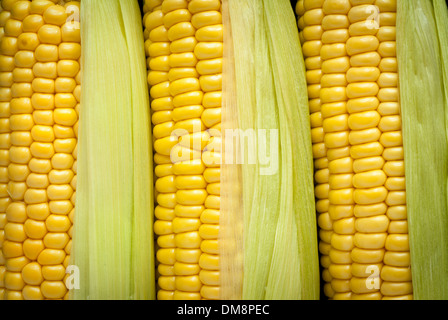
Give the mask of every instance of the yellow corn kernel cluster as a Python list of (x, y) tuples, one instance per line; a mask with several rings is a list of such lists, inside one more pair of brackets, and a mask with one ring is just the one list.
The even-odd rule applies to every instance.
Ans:
[[(7, 183), (8, 181), (7, 168), (9, 161), (9, 143), (5, 144), (4, 145), (5, 137), (8, 142), (9, 130), (9, 110), (10, 94), (7, 92), (11, 85), (12, 76), (10, 64), (8, 67), (8, 62), (9, 58), (3, 55), (1, 48), (0, 49), (0, 129), (1, 127), (0, 136), (0, 219), (0, 300), (2, 300), (4, 296), (4, 277), (6, 269), (5, 264), (5, 260), (3, 254), (2, 247), (4, 239), (4, 229), (6, 222), (6, 210), (10, 201), (7, 191)], [(7, 11), (2, 0), (0, 3), (0, 45), (4, 36), (4, 29), (6, 22), (10, 17), (10, 7)]]
[(1, 86), (0, 90), (1, 116), (0, 128), (1, 158), (1, 199), (0, 226), (3, 230), (0, 244), (4, 266), (0, 266), (1, 297), (5, 299), (68, 299), (68, 293), (65, 282), (67, 276), (65, 272), (69, 261), (76, 189), (76, 167), (77, 133), (80, 95), (80, 22), (70, 20), (70, 8), (79, 10), (79, 2), (67, 2), (63, 7), (58, 0), (44, 0), (20, 1), (2, 0), (1, 22), (3, 30), (0, 46)]
[(218, 243), (220, 197), (221, 129), (223, 30), (220, 0), (145, 0), (144, 5), (145, 46), (146, 50), (153, 122), (156, 202), (154, 230), (157, 236), (158, 299), (219, 299), (219, 266)]
[(398, 100), (398, 80), (396, 50), (396, 0), (299, 0), (296, 7), (301, 41), (306, 64), (315, 167), (316, 197), (320, 241), (319, 246), (325, 295), (331, 299), (413, 299), (406, 208), (403, 147), (402, 142), (400, 108)]

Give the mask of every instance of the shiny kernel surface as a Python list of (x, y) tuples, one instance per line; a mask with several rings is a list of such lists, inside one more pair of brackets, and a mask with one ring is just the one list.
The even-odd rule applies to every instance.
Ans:
[(155, 189), (157, 190), (154, 229), (159, 236), (158, 243), (161, 247), (157, 250), (156, 257), (159, 262), (158, 299), (218, 299), (217, 292), (213, 287), (202, 289), (210, 282), (208, 277), (200, 276), (200, 272), (216, 272), (216, 259), (204, 255), (203, 250), (215, 254), (217, 245), (211, 243), (202, 245), (207, 234), (213, 234), (212, 229), (203, 228), (206, 224), (212, 227), (219, 223), (220, 140), (216, 134), (206, 132), (207, 128), (219, 128), (221, 119), (223, 44), (223, 30), (220, 0), (194, 0), (190, 1), (176, 0), (153, 1), (149, 0), (144, 2), (146, 13), (143, 23), (148, 39), (145, 45), (148, 62), (148, 82), (152, 87), (150, 93), (152, 98), (154, 146), (157, 153), (155, 157)]
[[(316, 204), (320, 243), (321, 263), (323, 269), (324, 293), (329, 299), (412, 299), (412, 279), (410, 275), (407, 221), (403, 139), (401, 133), (401, 113), (398, 95), (398, 66), (396, 56), (396, 0), (353, 0), (349, 1), (329, 0), (323, 1), (299, 0), (295, 8), (307, 73), (313, 152), (315, 160)], [(366, 281), (370, 274), (365, 271), (367, 265), (375, 265), (379, 270), (379, 287), (373, 290), (366, 288)], [(371, 22), (372, 12), (378, 18)], [(318, 99), (313, 96), (315, 92), (319, 92)]]
[[(72, 171), (76, 156), (76, 144), (75, 129), (78, 119), (80, 92), (80, 25), (67, 23), (67, 9), (74, 5), (79, 7), (79, 1), (71, 2), (67, 8), (52, 1), (6, 1), (1, 4), (9, 9), (0, 14), (3, 35), (0, 45), (1, 68), (0, 72), (1, 124), (8, 125), (9, 130), (1, 133), (0, 154), (9, 158), (1, 158), (0, 164), (8, 179), (3, 181), (8, 198), (2, 197), (2, 211), (0, 217), (2, 254), (0, 264), (5, 264), (9, 271), (2, 280), (0, 290), (2, 298), (34, 300), (67, 298), (67, 289), (63, 281), (71, 247), (71, 232), (73, 220), (74, 191), (76, 187), (76, 168)], [(7, 114), (4, 106), (5, 98), (9, 104)]]

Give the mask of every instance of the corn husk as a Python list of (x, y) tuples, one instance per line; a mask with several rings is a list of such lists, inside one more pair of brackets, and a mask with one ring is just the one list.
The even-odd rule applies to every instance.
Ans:
[(82, 64), (82, 95), (79, 128), (77, 196), (73, 238), (72, 264), (79, 269), (79, 288), (70, 290), (70, 298), (80, 300), (91, 299), (98, 300), (153, 299), (155, 295), (153, 233), (152, 144), (148, 89), (146, 83), (145, 53), (140, 10), (136, 1), (120, 0), (84, 0), (81, 4)]
[(413, 295), (416, 300), (448, 299), (448, 217), (447, 194), (448, 158), (446, 122), (447, 110), (446, 79), (446, 35), (447, 29), (446, 6), (442, 1), (420, 0), (411, 1), (401, 0), (397, 2), (397, 54), (399, 73), (400, 100), (402, 115), (403, 138), (406, 181), (406, 194), (413, 289)]

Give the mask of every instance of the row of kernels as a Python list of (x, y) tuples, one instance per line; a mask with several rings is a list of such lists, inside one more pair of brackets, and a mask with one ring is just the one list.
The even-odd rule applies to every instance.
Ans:
[(331, 287), (332, 277), (328, 269), (331, 264), (329, 256), (331, 245), (330, 246), (332, 231), (332, 220), (328, 213), (329, 209), (328, 191), (329, 187), (329, 177), (328, 160), (326, 156), (327, 150), (324, 141), (323, 119), (321, 107), (320, 93), (322, 78), (322, 62), (320, 53), (323, 44), (321, 40), (323, 31), (321, 24), (323, 16), (321, 7), (324, 1), (315, 1), (314, 7), (310, 1), (302, 0), (298, 0), (296, 7), (296, 12), (298, 16), (299, 35), (303, 50), (305, 60), (306, 72), (306, 77), (308, 85), (309, 99), (313, 154), (315, 173), (314, 172), (317, 219), (319, 230), (319, 249), (321, 265), (323, 269), (322, 274), (322, 280), (325, 282), (324, 287), (324, 292), (326, 296), (331, 297), (335, 294)]
[(0, 3), (0, 41), (4, 34), (4, 27), (6, 22), (9, 17), (10, 13), (9, 11), (4, 10), (1, 4), (1, 0)]
[[(7, 167), (9, 164), (9, 156), (10, 136), (9, 132), (10, 96), (10, 88), (12, 84), (13, 74), (8, 62), (14, 58), (4, 55), (3, 47), (0, 47), (0, 116), (1, 120), (0, 135), (0, 216), (0, 300), (3, 300), (5, 292), (4, 279), (6, 271), (5, 260), (2, 249), (5, 236), (3, 230), (7, 223), (6, 210), (10, 200), (7, 190), (8, 177), (7, 172)], [(4, 28), (11, 15), (10, 11), (3, 7), (3, 2), (0, 0), (0, 43), (3, 43), (4, 32)]]
[[(220, 277), (219, 266), (219, 244), (218, 240), (219, 230), (220, 202), (220, 178), (218, 170), (220, 171), (220, 162), (214, 164), (206, 161), (207, 170), (214, 170), (214, 176), (210, 177), (211, 176), (204, 171), (204, 178), (208, 184), (206, 189), (208, 196), (205, 201), (205, 209), (201, 214), (200, 219), (202, 224), (199, 229), (199, 234), (202, 239), (201, 248), (202, 252), (199, 263), (202, 270), (199, 275), (202, 283), (201, 294), (204, 299), (219, 299), (220, 293), (219, 281)], [(220, 148), (220, 141), (218, 146), (214, 146), (214, 148)]]
[[(204, 110), (201, 119), (210, 132), (211, 137), (204, 150), (202, 158), (208, 170), (220, 170), (221, 158), (221, 139), (220, 135), (221, 115), (222, 89), (223, 41), (223, 27), (220, 1), (210, 1), (206, 6), (204, 1), (193, 0), (189, 3), (191, 7), (196, 6), (192, 19), (192, 23), (196, 30), (195, 36), (198, 43), (195, 48), (195, 54), (198, 59), (196, 69), (200, 75), (199, 79), (202, 90), (206, 95), (215, 98), (212, 104), (203, 101)], [(206, 190), (208, 194), (205, 203), (205, 209), (200, 216), (202, 224), (199, 229), (199, 234), (203, 240), (201, 244), (202, 252), (199, 263), (201, 270), (199, 276), (202, 283), (201, 296), (205, 299), (219, 299), (220, 293), (219, 249), (218, 244), (220, 205), (220, 176), (211, 178), (204, 172), (204, 178), (208, 184)]]
[[(63, 215), (67, 215), (70, 223), (70, 227), (67, 233), (69, 237), (68, 241), (64, 248), (67, 255), (64, 265), (66, 269), (69, 260), (71, 251), (73, 226), (75, 210), (76, 194), (77, 170), (77, 149), (78, 125), (81, 96), (81, 50), (80, 21), (75, 21), (77, 14), (79, 17), (80, 2), (76, 1), (66, 2), (64, 7), (67, 15), (74, 14), (74, 20), (67, 17), (66, 21), (61, 27), (62, 44), (59, 47), (59, 56), (64, 58), (57, 63), (58, 80), (64, 78), (63, 84), (56, 84), (55, 107), (54, 116), (55, 124), (69, 128), (73, 128), (74, 137), (59, 140), (55, 139), (54, 144), (55, 152), (63, 154), (70, 154), (74, 157), (71, 163), (71, 171), (74, 173), (70, 183), (73, 192), (72, 196), (68, 199), (55, 202), (50, 202), (50, 211), (54, 214)], [(50, 9), (55, 9), (55, 13), (46, 11), (47, 16), (52, 16), (54, 19), (46, 18), (51, 21), (64, 21), (64, 16), (60, 7), (50, 7)], [(73, 93), (76, 103), (74, 110), (72, 108), (73, 103), (72, 96), (59, 90), (73, 85), (69, 78), (74, 78), (76, 83)], [(68, 300), (68, 290), (63, 298)], [(66, 274), (63, 282), (66, 283), (66, 278), (70, 275)], [(58, 244), (62, 247), (62, 238)], [(55, 242), (54, 246), (58, 246)]]
[[(168, 75), (169, 67), (169, 43), (165, 33), (157, 30), (164, 29), (163, 22), (163, 13), (161, 9), (162, 0), (153, 4), (150, 10), (148, 10), (143, 19), (146, 51), (148, 72), (148, 83), (151, 87), (150, 95), (152, 99), (151, 104), (155, 154), (154, 160), (156, 164), (155, 168), (156, 184), (155, 182), (156, 201), (154, 231), (157, 236), (156, 256), (157, 260), (157, 276), (158, 292), (157, 296), (159, 300), (173, 299), (175, 288), (174, 266), (176, 262), (173, 223), (175, 217), (174, 208), (176, 204), (175, 197), (176, 188), (174, 182), (173, 166), (169, 158), (172, 145), (170, 143), (174, 123), (172, 117), (172, 99), (167, 89), (169, 85)], [(146, 7), (148, 1), (144, 1)]]
[[(351, 265), (350, 242), (352, 231), (351, 221), (352, 217), (351, 202), (347, 196), (347, 191), (352, 189), (352, 169), (347, 165), (349, 146), (348, 137), (349, 133), (347, 124), (346, 107), (347, 94), (345, 87), (347, 83), (346, 78), (346, 73), (349, 68), (349, 60), (346, 54), (345, 48), (348, 37), (348, 23), (346, 15), (351, 6), (348, 1), (327, 1), (322, 2), (322, 47), (320, 51), (322, 62), (322, 72), (320, 98), (321, 99), (322, 125), (324, 133), (324, 142), (327, 149), (329, 183), (328, 192), (329, 205), (328, 212), (332, 222), (332, 231), (330, 241), (329, 259), (330, 263), (328, 270), (331, 277), (330, 286), (333, 293), (332, 299), (341, 299), (350, 294)], [(343, 239), (342, 246), (338, 240)]]
[[(347, 44), (347, 51), (353, 63), (347, 73), (348, 84), (347, 89), (349, 120), (351, 151), (351, 156), (357, 164), (353, 163), (355, 173), (353, 180), (355, 189), (353, 195), (356, 206), (355, 219), (353, 223), (354, 232), (352, 258), (357, 267), (352, 266), (352, 275), (351, 288), (354, 293), (352, 299), (381, 299), (382, 295), (378, 282), (381, 269), (380, 261), (384, 253), (384, 242), (389, 222), (385, 215), (387, 207), (383, 205), (387, 195), (387, 190), (384, 186), (387, 177), (382, 168), (384, 161), (376, 157), (382, 156), (383, 148), (379, 142), (382, 132), (377, 128), (382, 116), (375, 110), (380, 102), (378, 98), (379, 87), (377, 83), (380, 73), (375, 55), (379, 45), (376, 35), (376, 26), (369, 26), (368, 16), (360, 16), (360, 12), (364, 12), (372, 3), (366, 2), (353, 7), (348, 14), (351, 23), (350, 28), (351, 37)], [(368, 268), (375, 271), (373, 284), (371, 278), (372, 273)]]
[[(385, 160), (384, 170), (388, 177), (385, 187), (390, 191), (386, 203), (388, 207), (387, 216), (390, 221), (385, 246), (386, 252), (383, 260), (384, 266), (381, 272), (381, 291), (385, 298), (392, 299), (412, 299), (412, 279), (411, 275), (406, 202), (404, 159), (401, 128), (401, 121), (398, 98), (398, 75), (396, 57), (396, 29), (395, 25), (396, 13), (396, 1), (388, 1), (390, 6), (380, 8), (381, 12), (390, 18), (380, 21), (381, 25), (378, 31), (378, 38), (380, 42), (378, 53), (382, 56), (382, 61), (387, 61), (388, 68), (382, 71), (378, 83), (380, 90), (378, 96), (381, 102), (378, 111), (383, 114), (379, 127), (383, 133), (380, 141), (384, 147), (383, 156)], [(381, 6), (383, 1), (377, 4)]]
[[(204, 209), (204, 204), (206, 196), (206, 183), (202, 175), (191, 171), (180, 172), (175, 169), (176, 175), (174, 183), (177, 189), (176, 196), (175, 218), (173, 222), (173, 229), (176, 252), (179, 252), (174, 269), (173, 288), (177, 294), (187, 294), (190, 299), (201, 299), (200, 291), (202, 284), (199, 278), (200, 267), (199, 260), (201, 252), (200, 248), (202, 240), (199, 234), (200, 220), (200, 214)], [(162, 10), (164, 14), (163, 27), (166, 32), (166, 40), (170, 42), (169, 71), (168, 76), (169, 84), (168, 91), (173, 100), (195, 92), (201, 91), (198, 73), (195, 68), (198, 61), (194, 54), (194, 48), (198, 42), (193, 37), (196, 31), (191, 22), (191, 14), (188, 10), (188, 3), (184, 1), (163, 1)], [(200, 120), (203, 108), (189, 107), (201, 104), (197, 100), (197, 103), (187, 102), (187, 104), (175, 104), (173, 114), (175, 113), (174, 128), (177, 134), (171, 145), (177, 149), (172, 151), (178, 158), (172, 158), (173, 163), (177, 164), (187, 160), (199, 159), (202, 148), (202, 142), (197, 151), (190, 143), (188, 136), (203, 131), (203, 125)], [(179, 141), (185, 140), (185, 145)]]

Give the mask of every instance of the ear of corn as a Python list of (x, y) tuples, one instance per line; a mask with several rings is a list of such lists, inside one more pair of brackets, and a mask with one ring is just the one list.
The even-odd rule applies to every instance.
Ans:
[[(72, 228), (76, 190), (78, 117), (80, 97), (80, 44), (79, 23), (68, 21), (67, 6), (58, 5), (53, 1), (30, 1), (2, 1), (2, 31), (0, 49), (2, 87), (0, 97), (2, 115), (1, 130), (2, 166), (1, 233), (0, 246), (2, 250), (0, 272), (1, 285), (0, 294), (6, 300), (63, 299), (68, 298), (65, 271), (70, 260)], [(69, 5), (79, 6), (79, 2), (73, 2)]]
[(448, 108), (446, 52), (447, 46), (447, 19), (447, 7), (440, 1), (398, 1), (398, 18), (397, 25), (399, 74), (400, 78), (400, 92), (406, 165), (406, 180), (412, 273), (415, 299), (448, 299), (448, 292), (448, 223), (447, 190), (448, 158), (446, 126), (446, 117)]
[(322, 275), (325, 295), (332, 299), (405, 299), (412, 298), (413, 289), (411, 279), (408, 228), (406, 212), (406, 192), (400, 111), (398, 96), (398, 80), (396, 52), (396, 1), (363, 1), (335, 0), (312, 1), (304, 0), (297, 3), (298, 21), (307, 70), (308, 88), (314, 149), (317, 208), (318, 214)]
[(151, 141), (148, 90), (145, 82), (146, 72), (144, 61), (143, 33), (140, 22), (140, 14), (137, 2), (125, 0), (83, 0), (81, 4), (81, 30), (83, 42), (82, 60), (83, 68), (83, 83), (82, 108), (80, 116), (79, 159), (77, 210), (74, 223), (73, 256), (71, 263), (79, 268), (79, 287), (71, 291), (72, 299), (136, 299), (155, 299), (153, 259), (152, 216), (153, 195), (152, 180)]
[[(446, 197), (446, 135), (439, 132), (446, 132), (446, 71), (442, 58), (446, 44), (446, 7), (443, 3), (427, 1), (356, 1), (334, 0), (310, 1), (298, 1), (296, 8), (307, 73), (312, 133), (314, 147), (316, 192), (320, 242), (319, 246), (325, 295), (332, 299), (431, 299), (445, 297), (446, 269), (447, 218)], [(438, 247), (429, 243), (444, 243)]]
[(218, 253), (218, 241), (220, 206), (221, 123), (223, 35), (221, 5), (221, 0), (166, 0), (148, 1), (144, 3), (145, 14), (144, 19), (148, 74), (148, 82), (150, 86), (152, 117), (153, 122), (156, 202), (154, 231), (157, 236), (158, 299), (164, 300), (173, 299), (220, 299), (220, 257)]

